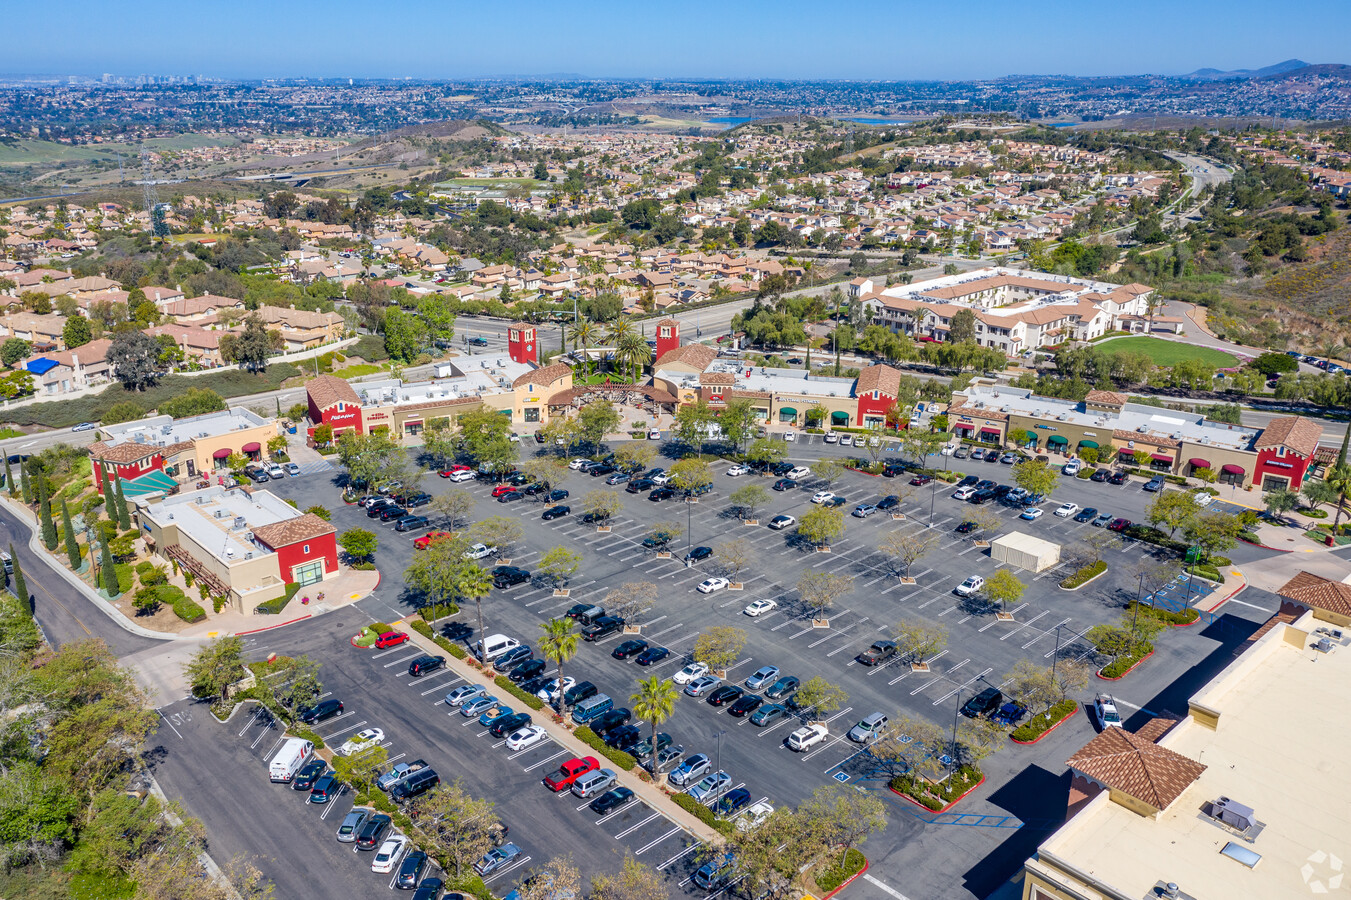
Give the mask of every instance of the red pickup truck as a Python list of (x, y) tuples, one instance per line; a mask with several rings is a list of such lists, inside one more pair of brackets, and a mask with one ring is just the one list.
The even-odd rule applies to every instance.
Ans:
[(582, 775), (599, 768), (599, 764), (597, 758), (589, 757), (574, 758), (564, 763), (556, 770), (543, 779), (545, 785), (551, 790), (557, 793), (567, 789)]

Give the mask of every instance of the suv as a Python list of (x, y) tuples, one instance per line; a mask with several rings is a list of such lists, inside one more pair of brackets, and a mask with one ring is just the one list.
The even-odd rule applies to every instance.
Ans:
[(1003, 700), (1003, 696), (1000, 690), (996, 688), (986, 688), (968, 700), (961, 708), (960, 713), (969, 718), (975, 718), (992, 713), (998, 709)]
[(408, 674), (413, 677), (420, 677), (444, 666), (445, 662), (445, 657), (437, 655), (423, 655), (410, 662), (408, 668)]
[(898, 647), (896, 642), (888, 640), (878, 640), (856, 657), (857, 661), (862, 665), (870, 667), (884, 663), (897, 653)]
[(614, 616), (603, 616), (582, 630), (582, 634), (585, 640), (594, 642), (617, 632), (624, 626), (625, 621), (622, 617)]
[(374, 850), (382, 843), (385, 837), (389, 833), (392, 823), (391, 816), (384, 814), (377, 814), (370, 817), (361, 828), (355, 842), (358, 850)]
[(1163, 489), (1165, 482), (1165, 477), (1162, 475), (1156, 475), (1148, 482), (1143, 487), (1144, 490), (1150, 492), (1157, 492)]
[(503, 589), (529, 581), (531, 573), (518, 567), (501, 565), (496, 567), (492, 570), (493, 585), (499, 589)]

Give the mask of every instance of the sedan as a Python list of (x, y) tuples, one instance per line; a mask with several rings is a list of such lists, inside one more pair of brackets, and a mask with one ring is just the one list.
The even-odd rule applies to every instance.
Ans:
[(548, 684), (543, 688), (536, 692), (536, 696), (541, 700), (548, 702), (552, 702), (561, 691), (566, 691), (575, 685), (576, 679), (572, 676), (565, 676), (562, 680), (561, 686), (559, 679), (555, 678), (550, 680)]
[(385, 840), (377, 852), (371, 864), (372, 872), (387, 874), (393, 871), (407, 847), (407, 839), (401, 836), (395, 836)]
[(1102, 513), (1092, 520), (1091, 525), (1094, 527), (1104, 527), (1113, 519), (1112, 515), (1108, 513)]
[(787, 708), (781, 704), (771, 704), (760, 707), (752, 714), (750, 720), (752, 724), (758, 727), (765, 727), (789, 716), (790, 714)]
[(395, 883), (396, 887), (403, 890), (412, 890), (416, 888), (428, 864), (429, 858), (426, 852), (419, 850), (415, 850), (407, 854), (402, 863)]
[(630, 479), (630, 475), (624, 472), (616, 472), (608, 477), (605, 482), (608, 485), (615, 485), (628, 482)]
[(497, 502), (502, 503), (507, 503), (522, 500), (524, 496), (524, 493), (518, 490), (511, 490), (497, 497)]
[(531, 724), (531, 716), (527, 713), (516, 713), (509, 716), (499, 717), (489, 728), (489, 734), (495, 738), (501, 738), (511, 734)]
[(1111, 521), (1111, 523), (1107, 526), (1109, 530), (1116, 532), (1123, 532), (1133, 524), (1130, 520), (1120, 517), (1118, 517)]
[(909, 483), (912, 486), (923, 486), (932, 482), (933, 480), (932, 476), (921, 473), (912, 478)]
[(480, 696), (486, 695), (486, 688), (480, 684), (471, 684), (458, 687), (449, 692), (445, 698), (445, 703), (452, 707), (458, 707)]
[(491, 494), (493, 498), (499, 499), (506, 494), (516, 492), (516, 487), (509, 484), (500, 484), (492, 489)]
[(879, 501), (876, 505), (876, 509), (880, 511), (888, 511), (899, 507), (900, 503), (899, 497), (895, 495), (888, 495)]
[(758, 617), (763, 614), (777, 608), (777, 602), (770, 599), (758, 599), (749, 604), (743, 611), (744, 614), (751, 617)]
[(689, 795), (699, 802), (706, 802), (715, 797), (730, 784), (731, 778), (724, 770), (706, 776), (688, 791)]
[(650, 492), (648, 496), (648, 501), (661, 501), (671, 499), (675, 497), (675, 493), (674, 489), (667, 487), (659, 487)]
[(776, 491), (787, 491), (796, 489), (798, 485), (795, 480), (787, 478), (781, 478), (774, 483), (772, 487)]
[(633, 801), (636, 797), (633, 791), (624, 787), (615, 787), (595, 798), (589, 805), (590, 810), (600, 814), (607, 814), (624, 806)]
[(497, 672), (506, 672), (513, 669), (519, 664), (534, 657), (533, 651), (530, 647), (522, 645), (513, 648), (500, 655), (492, 665)]
[(737, 830), (742, 831), (750, 831), (762, 825), (774, 812), (773, 806), (764, 800), (750, 806), (746, 811), (737, 821)]
[(727, 578), (719, 577), (710, 577), (702, 582), (697, 586), (697, 590), (702, 593), (708, 594), (718, 591), (727, 587), (730, 583)]
[(507, 750), (516, 751), (523, 750), (545, 741), (549, 737), (545, 727), (538, 725), (530, 725), (512, 732), (508, 737), (506, 743)]
[(1126, 483), (1128, 477), (1128, 473), (1121, 471), (1116, 471), (1111, 474), (1107, 480), (1109, 484), (1120, 486)]
[(321, 776), (327, 773), (328, 769), (327, 764), (322, 760), (313, 760), (302, 767), (292, 781), (292, 789), (299, 791), (307, 791), (311, 789)]
[(414, 540), (414, 545), (417, 550), (425, 550), (432, 544), (451, 539), (452, 535), (449, 532), (437, 530), (439, 531), (432, 531)]
[(497, 719), (512, 715), (515, 711), (499, 702), (498, 704), (487, 710), (480, 715), (478, 720), (480, 725), (485, 727), (489, 727), (494, 724)]
[(978, 529), (978, 523), (970, 520), (967, 520), (958, 525), (955, 529), (957, 533), (966, 534)]
[(570, 515), (571, 511), (569, 505), (557, 505), (546, 509), (541, 515), (542, 521), (550, 521)]
[(773, 530), (782, 530), (796, 526), (797, 520), (792, 515), (777, 515), (768, 523), (768, 527)]
[(800, 686), (800, 679), (795, 676), (783, 676), (773, 683), (765, 692), (765, 696), (770, 699), (777, 699), (785, 697)]
[(1077, 504), (1070, 502), (1066, 502), (1057, 508), (1054, 513), (1055, 517), (1067, 518), (1074, 515), (1080, 508)]
[(611, 652), (612, 658), (620, 660), (626, 660), (633, 656), (641, 653), (649, 647), (648, 642), (642, 639), (630, 639), (622, 642)]
[(686, 554), (684, 558), (685, 562), (699, 562), (713, 557), (713, 548), (705, 546), (695, 547)]
[(739, 698), (729, 707), (728, 711), (729, 715), (736, 717), (742, 717), (754, 712), (764, 703), (764, 699), (754, 694), (748, 694)]
[(544, 496), (544, 501), (548, 503), (554, 503), (565, 499), (569, 496), (569, 492), (565, 489), (553, 489)]
[(650, 647), (638, 656), (635, 661), (640, 666), (647, 666), (665, 659), (670, 653), (669, 649), (662, 647)]
[(813, 495), (810, 502), (817, 504), (823, 504), (828, 503), (835, 498), (835, 494), (829, 491), (823, 490), (815, 493)]
[(1090, 481), (1098, 483), (1107, 482), (1110, 476), (1110, 474), (1107, 469), (1103, 469), (1099, 468), (1090, 477)]
[(730, 791), (718, 801), (714, 808), (715, 815), (724, 818), (729, 818), (735, 815), (750, 804), (751, 798), (750, 792), (743, 788), (739, 788)]
[(569, 469), (576, 471), (581, 470), (590, 465), (591, 461), (584, 458), (575, 458), (569, 464)]
[(675, 684), (682, 685), (686, 685), (705, 675), (709, 672), (709, 666), (700, 662), (695, 662), (689, 664), (677, 672), (672, 676), (672, 680)]
[(757, 691), (771, 684), (780, 677), (781, 671), (778, 666), (763, 666), (746, 679), (746, 687), (754, 691)]
[(704, 754), (697, 754), (685, 760), (668, 775), (668, 779), (671, 784), (678, 787), (683, 787), (692, 783), (703, 777), (711, 767), (712, 763), (708, 756)]
[(712, 706), (716, 707), (720, 707), (738, 699), (745, 693), (744, 689), (736, 685), (723, 685), (710, 692), (707, 698), (707, 703)]
[(705, 675), (691, 681), (685, 688), (685, 694), (692, 697), (698, 697), (709, 693), (718, 687), (721, 683), (721, 679), (714, 676)]
[(507, 676), (511, 682), (519, 684), (542, 675), (547, 667), (547, 662), (542, 659), (531, 659), (516, 665)]
[(467, 718), (474, 718), (482, 715), (489, 710), (497, 706), (499, 701), (495, 697), (488, 695), (482, 695), (464, 703), (460, 709), (461, 715)]
[(1029, 521), (1033, 521), (1041, 517), (1044, 511), (1039, 507), (1028, 507), (1021, 513), (1020, 518)]
[(1074, 522), (1085, 523), (1090, 522), (1098, 516), (1098, 509), (1091, 507), (1083, 509), (1074, 516)]
[(286, 474), (291, 477), (298, 477), (301, 473), (300, 467), (294, 463), (287, 463), (284, 467)]
[(384, 741), (384, 731), (379, 728), (369, 728), (358, 732), (335, 751), (339, 755), (346, 756), (372, 745), (378, 745)]
[(514, 843), (508, 843), (490, 851), (474, 864), (474, 870), (478, 875), (482, 876), (501, 869), (516, 860), (522, 853), (521, 849)]

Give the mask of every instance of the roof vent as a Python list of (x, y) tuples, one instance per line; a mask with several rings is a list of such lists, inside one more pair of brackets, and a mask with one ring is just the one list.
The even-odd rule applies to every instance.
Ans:
[(225, 517), (225, 510), (221, 509), (213, 510), (213, 517), (219, 519)]
[(1178, 440), (1182, 437), (1181, 433), (1175, 432), (1170, 435), (1170, 438), (1174, 440)]
[(1004, 413), (1008, 413), (1010, 408), (1008, 408), (1010, 407), (1006, 405), (1002, 407), (1000, 411)]
[(1148, 433), (1148, 426), (1144, 425), (1141, 425), (1136, 428), (1137, 433)]

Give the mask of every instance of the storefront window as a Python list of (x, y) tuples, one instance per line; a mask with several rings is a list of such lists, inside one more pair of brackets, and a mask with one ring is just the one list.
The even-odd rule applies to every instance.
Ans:
[(530, 407), (524, 408), (524, 421), (528, 423), (536, 423), (540, 421), (540, 412), (538, 408)]

